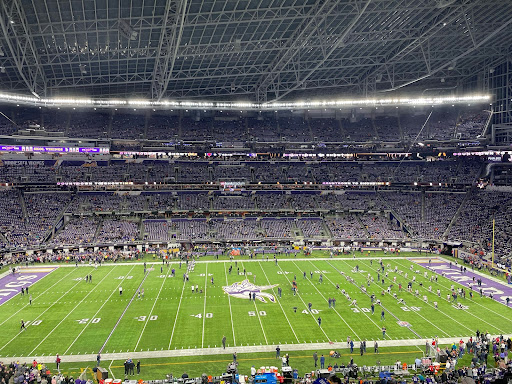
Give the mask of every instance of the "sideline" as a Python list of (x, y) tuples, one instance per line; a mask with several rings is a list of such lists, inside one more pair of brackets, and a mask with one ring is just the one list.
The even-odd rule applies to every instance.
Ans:
[[(361, 257), (360, 256), (354, 257), (300, 257), (302, 258), (287, 257), (283, 258), (277, 257), (278, 261), (327, 261), (342, 260), (344, 261), (365, 259), (370, 260), (370, 259), (377, 260), (381, 259), (390, 260), (397, 259), (401, 260), (406, 259), (424, 259), (428, 256), (387, 256), (379, 255), (381, 256)], [(48, 268), (47, 266), (69, 268), (73, 268), (94, 267), (94, 264), (91, 265), (87, 264), (78, 264), (78, 265), (66, 263), (46, 263), (40, 265), (34, 263), (27, 268)], [(113, 262), (103, 263), (97, 268), (122, 265), (120, 266), (139, 265), (144, 265), (144, 258), (139, 262)], [(231, 263), (236, 260), (195, 260), (195, 264), (222, 263)], [(235, 261), (248, 262), (266, 262), (267, 260), (256, 257), (252, 259), (239, 259)], [(158, 265), (161, 259), (156, 259), (154, 260), (146, 260), (146, 263)], [(269, 263), (274, 262), (273, 253), (272, 257), (268, 259)], [(180, 260), (178, 259), (169, 259), (170, 263)], [(440, 257), (436, 253), (431, 257)], [(25, 266), (20, 266), (21, 269), (26, 268)]]
[[(236, 351), (238, 354), (245, 353), (270, 352), (275, 353), (275, 345), (248, 345), (244, 346), (232, 347), (221, 348), (223, 347), (188, 349), (182, 349), (139, 352), (107, 353), (102, 354), (103, 360), (125, 360), (129, 358), (135, 359), (162, 358), (167, 358), (185, 356), (200, 356), (232, 354)], [(307, 343), (299, 344), (280, 344), (281, 351), (290, 351), (339, 350), (348, 350), (346, 341), (342, 342)], [(403, 340), (379, 340), (379, 348), (384, 347), (417, 346), (425, 346), (426, 339), (405, 339)], [(28, 362), (35, 360), (42, 363), (54, 363), (55, 356), (26, 356), (22, 357), (12, 356), (1, 356), (0, 360)], [(66, 355), (60, 356), (63, 363), (76, 362), (96, 361), (96, 354), (86, 354), (82, 355)], [(461, 339), (466, 340), (472, 337), (467, 335), (462, 337), (455, 337), (439, 338), (439, 342), (442, 346), (457, 342)], [(503, 335), (505, 338), (512, 337), (512, 333), (507, 335)]]
[[(218, 363), (228, 363), (232, 362), (232, 359), (225, 359), (220, 360), (205, 360), (191, 361), (175, 362), (155, 363), (141, 364), (141, 367), (162, 366), (175, 365), (188, 364), (186, 365), (193, 364)], [(416, 354), (419, 352), (416, 350), (411, 350), (409, 351), (393, 351), (376, 354), (369, 352), (365, 353), (365, 356), (369, 354), (374, 356), (378, 356), (400, 354)], [(237, 361), (259, 361), (263, 360), (276, 359), (270, 355), (269, 357), (243, 358), (237, 358)], [(312, 358), (312, 355), (307, 355), (295, 356), (294, 354), (293, 359)], [(340, 354), (340, 356), (349, 356), (353, 357), (355, 354), (346, 353), (344, 354)], [(124, 366), (110, 366), (113, 368), (124, 368)]]

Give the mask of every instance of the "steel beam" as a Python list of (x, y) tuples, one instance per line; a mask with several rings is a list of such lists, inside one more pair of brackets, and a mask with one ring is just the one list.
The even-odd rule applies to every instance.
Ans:
[(153, 79), (151, 87), (151, 99), (158, 101), (164, 96), (171, 78), (183, 29), (188, 0), (168, 0), (160, 39), (157, 57), (153, 73)]
[(297, 27), (290, 37), (289, 37), (283, 50), (278, 53), (256, 86), (256, 95), (258, 103), (267, 101), (267, 91), (272, 84), (275, 90), (279, 89), (279, 72), (298, 55), (310, 38), (320, 34), (320, 29), (322, 25), (337, 7), (339, 1), (335, 0), (318, 0), (310, 10), (307, 17), (299, 27)]
[(7, 45), (18, 72), (31, 93), (37, 97), (45, 96), (47, 80), (44, 72), (40, 64), (37, 54), (37, 50), (29, 31), (23, 7), (20, 0), (0, 0), (0, 26)]
[(371, 0), (367, 1), (361, 10), (356, 2), (351, 2), (345, 10), (339, 10), (339, 1), (334, 0), (330, 1), (318, 1), (310, 12), (310, 17), (303, 25), (299, 26), (288, 40), (286, 49), (279, 53), (268, 68), (265, 75), (261, 78), (256, 87), (256, 93), (257, 101), (266, 103), (269, 91), (273, 91), (275, 96), (274, 101), (280, 99), (293, 89), (289, 89), (282, 93), (280, 83), (280, 73), (287, 65), (297, 66), (301, 61), (301, 54), (310, 41), (324, 35), (324, 31), (332, 27), (332, 20), (329, 21), (329, 16), (332, 19), (332, 14), (349, 13), (348, 9), (357, 10), (356, 17), (352, 19), (348, 25), (343, 30), (342, 34), (325, 41), (320, 41), (318, 46), (321, 50), (321, 56), (316, 65), (309, 70), (304, 74), (297, 69), (295, 88), (303, 87), (303, 83), (318, 69), (329, 56), (343, 44), (345, 39), (368, 6)]

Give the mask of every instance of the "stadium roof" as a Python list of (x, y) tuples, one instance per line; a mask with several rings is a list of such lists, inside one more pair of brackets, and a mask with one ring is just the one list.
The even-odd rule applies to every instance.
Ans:
[(512, 44), (512, 1), (508, 0), (0, 0), (0, 90), (41, 96), (142, 97), (155, 100), (174, 99), (211, 98), (261, 102), (302, 98), (314, 95), (373, 95), (377, 92), (420, 85), (421, 89), (459, 86), (487, 73), (507, 58)]

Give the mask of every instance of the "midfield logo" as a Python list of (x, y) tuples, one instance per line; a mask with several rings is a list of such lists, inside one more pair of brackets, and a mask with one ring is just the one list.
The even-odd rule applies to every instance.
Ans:
[(271, 289), (278, 286), (278, 284), (273, 285), (259, 286), (252, 283), (247, 279), (241, 282), (236, 282), (229, 286), (223, 286), (224, 292), (233, 297), (245, 299), (249, 298), (249, 294), (255, 294), (255, 298), (262, 302), (266, 303), (265, 297), (273, 303), (277, 302), (274, 295), (262, 291)]

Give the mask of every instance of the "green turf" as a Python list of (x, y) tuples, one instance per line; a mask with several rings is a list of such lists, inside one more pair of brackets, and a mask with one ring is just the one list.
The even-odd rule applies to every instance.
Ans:
[[(277, 267), (273, 260), (238, 261), (237, 266), (232, 262), (197, 263), (188, 283), (182, 282), (186, 264), (173, 263), (161, 273), (161, 262), (156, 262), (142, 285), (145, 291), (144, 299), (136, 298), (128, 305), (144, 278), (144, 266), (134, 264), (101, 266), (97, 270), (89, 266), (59, 268), (31, 287), (34, 303), (29, 307), (27, 297), (17, 296), (1, 306), (0, 317), (0, 356), (23, 356), (96, 354), (105, 343), (103, 352), (156, 351), (171, 349), (219, 347), (224, 334), (229, 346), (293, 344), (314, 342), (345, 341), (348, 335), (357, 340), (383, 339), (382, 326), (387, 328), (386, 339), (399, 339), (441, 337), (455, 337), (473, 334), (476, 329), (485, 329), (492, 333), (512, 334), (512, 318), (510, 310), (486, 297), (462, 300), (470, 309), (462, 312), (444, 300), (453, 282), (439, 276), (438, 282), (431, 283), (423, 278), (423, 267), (414, 266), (422, 271), (416, 278), (424, 287), (414, 286), (420, 290), (420, 296), (428, 295), (429, 303), (405, 291), (397, 292), (398, 281), (405, 285), (408, 280), (392, 271), (395, 266), (412, 276), (410, 260), (385, 259), (383, 263), (392, 265), (385, 284), (371, 284), (367, 291), (378, 296), (386, 310), (385, 321), (381, 320), (379, 306), (373, 315), (369, 313), (370, 299), (360, 290), (369, 272), (375, 278), (378, 261), (360, 258), (355, 259), (343, 260), (337, 259), (279, 260)], [(242, 281), (245, 277), (236, 273), (246, 268), (248, 280), (259, 285), (279, 284), (284, 292), (275, 304), (230, 297), (222, 291), (222, 286)], [(381, 290), (391, 284), (396, 275), (395, 291), (407, 304), (400, 304), (390, 295), (380, 296)], [(339, 293), (343, 288), (357, 301), (357, 307), (349, 307), (350, 303)], [(294, 296), (290, 285), (296, 275), (300, 295)], [(36, 323), (19, 333), (20, 319)], [(337, 297), (336, 309), (328, 308), (328, 297)], [(93, 274), (93, 284), (80, 280), (87, 273)], [(199, 286), (203, 293), (191, 293), (191, 284)], [(400, 327), (398, 320), (410, 323), (411, 327)], [(352, 277), (355, 281), (351, 284), (340, 272)], [(434, 294), (438, 287), (442, 292), (441, 300)], [(171, 268), (176, 268), (176, 277), (169, 277)], [(309, 302), (313, 304), (313, 314), (306, 309)], [(277, 286), (267, 291), (277, 296)], [(440, 309), (435, 310), (432, 303), (437, 299)], [(316, 322), (319, 316), (323, 319), (321, 328)], [(229, 265), (233, 265), (232, 274), (227, 273)], [(112, 331), (124, 311), (123, 316), (116, 329)], [(323, 283), (319, 283), (319, 274), (323, 273)], [(123, 296), (119, 295), (119, 285), (123, 287)], [(360, 267), (358, 273), (353, 271), (356, 264)], [(430, 284), (434, 293), (426, 291)]]

